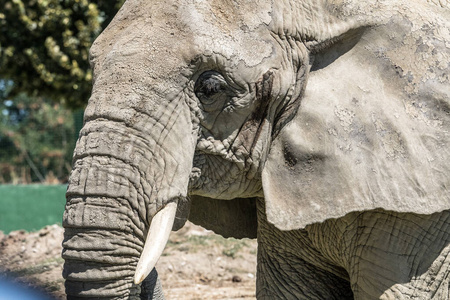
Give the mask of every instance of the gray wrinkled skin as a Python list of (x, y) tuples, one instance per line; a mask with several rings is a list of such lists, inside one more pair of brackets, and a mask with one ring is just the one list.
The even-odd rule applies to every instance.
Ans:
[(63, 223), (65, 232), (63, 256), (67, 298), (164, 299), (155, 270), (142, 285), (133, 285), (133, 277), (153, 215), (168, 203), (177, 201), (178, 207), (174, 230), (181, 228), (189, 215), (190, 220), (225, 236), (258, 238), (257, 298), (266, 299), (449, 299), (450, 269), (450, 83), (450, 10), (445, 1), (353, 1), (347, 0), (321, 1), (241, 1), (128, 0), (108, 27), (91, 47), (91, 60), (94, 71), (94, 89), (85, 113), (85, 123), (76, 146)]

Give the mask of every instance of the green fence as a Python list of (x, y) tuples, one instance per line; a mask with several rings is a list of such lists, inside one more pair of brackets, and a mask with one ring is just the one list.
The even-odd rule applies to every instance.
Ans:
[(61, 224), (65, 203), (65, 199), (66, 185), (43, 185), (33, 184), (31, 185), (0, 185), (0, 230), (7, 234), (11, 231), (23, 229), (29, 231), (36, 231), (47, 225), (56, 224)]

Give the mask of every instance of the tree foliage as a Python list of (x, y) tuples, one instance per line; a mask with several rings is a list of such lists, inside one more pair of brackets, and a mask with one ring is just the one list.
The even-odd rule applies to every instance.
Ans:
[(124, 0), (104, 1), (68, 0), (0, 0), (0, 78), (12, 81), (14, 85), (9, 96), (14, 96), (24, 92), (31, 96), (48, 97), (69, 107), (76, 108), (81, 107), (87, 102), (91, 89), (91, 83), (92, 75), (89, 64), (89, 48), (102, 29), (106, 27)]
[(0, 102), (0, 183), (58, 182), (65, 182), (71, 167), (71, 157), (75, 142), (75, 134), (74, 117), (73, 112), (59, 104), (41, 97), (31, 98), (22, 93), (10, 100)]

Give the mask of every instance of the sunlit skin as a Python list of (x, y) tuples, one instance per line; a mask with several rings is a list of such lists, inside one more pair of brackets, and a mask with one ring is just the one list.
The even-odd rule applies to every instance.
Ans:
[[(258, 237), (258, 268), (256, 294), (258, 299), (425, 298), (444, 292), (448, 284), (449, 206), (449, 186), (448, 78), (439, 59), (448, 60), (444, 33), (430, 28), (446, 28), (449, 12), (431, 3), (323, 1), (270, 1), (206, 2), (129, 0), (91, 48), (94, 83), (93, 93), (85, 112), (85, 123), (74, 153), (74, 165), (69, 184), (64, 218), (65, 236), (63, 255), (67, 294), (73, 296), (134, 298), (149, 297), (149, 288), (141, 289), (139, 283), (153, 268), (168, 238), (168, 228), (179, 229), (188, 218), (227, 236)], [(154, 272), (142, 283), (157, 291), (153, 299), (161, 299), (161, 289)], [(404, 58), (417, 64), (411, 67)]]

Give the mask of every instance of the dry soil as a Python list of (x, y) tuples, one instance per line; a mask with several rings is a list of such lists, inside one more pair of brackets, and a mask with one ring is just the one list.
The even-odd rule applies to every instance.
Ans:
[[(226, 239), (191, 223), (187, 223), (179, 232), (173, 232), (166, 248), (157, 265), (157, 269), (161, 278), (166, 299), (255, 299), (256, 253), (256, 240), (245, 240)], [(64, 299), (64, 282), (62, 276), (61, 244), (63, 237), (63, 229), (57, 225), (48, 226), (37, 232), (29, 233), (22, 231), (16, 231), (6, 235), (0, 232), (0, 273), (15, 281), (27, 285), (35, 291), (43, 290), (52, 297), (58, 299)]]

